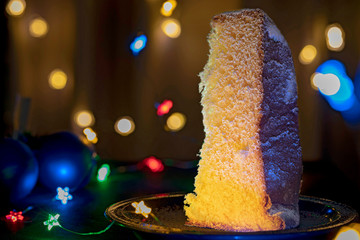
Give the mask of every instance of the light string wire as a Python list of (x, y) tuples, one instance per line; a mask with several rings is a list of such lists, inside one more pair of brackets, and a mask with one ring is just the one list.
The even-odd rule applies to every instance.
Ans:
[(30, 206), (28, 207), (24, 210), (22, 212), (23, 214), (33, 209), (33, 206)]
[(112, 221), (105, 229), (95, 232), (92, 232), (84, 233), (73, 231), (62, 226), (59, 221), (58, 219), (60, 215), (58, 214), (54, 216), (53, 217), (50, 213), (49, 215), (49, 219), (43, 223), (46, 225), (51, 226), (47, 229), (50, 231), (52, 227), (59, 227), (64, 230), (71, 233), (79, 235), (85, 235), (83, 236), (90, 235), (96, 235), (101, 234), (109, 230), (111, 227), (115, 222), (116, 221)]
[(151, 216), (161, 225), (165, 225), (151, 212), (150, 215)]
[(114, 220), (113, 222), (112, 222), (104, 229), (97, 232), (82, 233), (70, 230), (65, 228), (60, 224), (58, 226), (62, 229), (68, 232), (79, 235), (96, 235), (101, 234), (109, 230), (111, 227), (115, 222)]

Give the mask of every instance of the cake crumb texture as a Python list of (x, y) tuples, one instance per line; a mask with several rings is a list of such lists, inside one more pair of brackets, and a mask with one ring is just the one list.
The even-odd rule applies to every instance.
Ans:
[[(195, 191), (185, 196), (185, 205), (184, 210), (190, 224), (201, 227), (206, 227), (231, 231), (263, 231), (284, 229), (288, 221), (281, 215), (291, 208), (290, 218), (295, 218), (293, 225), (298, 224), (297, 201), (296, 195), (289, 206), (285, 206), (278, 195), (279, 201), (273, 206), (272, 195), (267, 192), (268, 187), (267, 183), (278, 184), (275, 178), (282, 177), (277, 168), (272, 170), (271, 166), (279, 167), (279, 164), (270, 164), (278, 160), (276, 154), (271, 155), (271, 160), (267, 159), (267, 170), (264, 166), (265, 149), (271, 150), (271, 137), (281, 141), (281, 136), (273, 136), (268, 122), (264, 122), (263, 115), (269, 119), (274, 116), (264, 108), (264, 98), (271, 96), (264, 87), (263, 81), (264, 75), (264, 57), (268, 55), (264, 51), (264, 39), (289, 47), (280, 32), (263, 11), (258, 9), (245, 9), (240, 11), (223, 13), (213, 17), (211, 24), (212, 28), (208, 40), (210, 47), (210, 52), (208, 61), (200, 75), (201, 80), (199, 87), (202, 96), (201, 100), (205, 138), (200, 153), (201, 158), (198, 168), (198, 173), (195, 179)], [(283, 100), (282, 105), (290, 104), (296, 118), (296, 87), (295, 76), (292, 69), (289, 73), (293, 74), (290, 80), (286, 79), (279, 81), (290, 81), (286, 88), (285, 96), (280, 96)], [(262, 136), (262, 127), (266, 127), (266, 137)], [(300, 180), (294, 184), (299, 185)], [(294, 120), (294, 126), (298, 123)], [(294, 201), (296, 206), (291, 205)]]

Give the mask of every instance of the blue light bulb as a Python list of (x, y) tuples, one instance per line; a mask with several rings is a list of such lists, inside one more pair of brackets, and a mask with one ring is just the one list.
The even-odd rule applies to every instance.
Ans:
[[(339, 89), (335, 93), (331, 94), (325, 94), (321, 89), (321, 87), (319, 87), (320, 92), (324, 98), (328, 101), (329, 105), (335, 110), (340, 111), (346, 111), (352, 108), (356, 100), (354, 93), (354, 86), (352, 80), (347, 76), (344, 64), (339, 61), (335, 60), (328, 60), (319, 66), (316, 71), (317, 73), (324, 74), (324, 76), (329, 75), (335, 75), (338, 79), (340, 83)], [(326, 88), (326, 79), (323, 82)]]
[(147, 41), (147, 37), (143, 34), (141, 35), (136, 37), (130, 45), (130, 48), (134, 55), (136, 55), (142, 50), (145, 48)]

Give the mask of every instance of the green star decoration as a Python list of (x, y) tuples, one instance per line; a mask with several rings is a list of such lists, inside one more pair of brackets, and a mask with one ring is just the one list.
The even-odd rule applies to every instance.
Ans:
[(61, 214), (57, 214), (54, 216), (50, 214), (49, 215), (49, 216), (48, 220), (44, 222), (44, 225), (47, 225), (48, 227), (49, 232), (52, 228), (52, 227), (56, 226), (60, 226), (60, 222), (59, 224), (58, 219), (60, 215)]

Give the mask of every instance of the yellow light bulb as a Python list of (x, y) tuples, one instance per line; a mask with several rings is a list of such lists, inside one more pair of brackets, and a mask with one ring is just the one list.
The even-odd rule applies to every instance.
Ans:
[(26, 6), (26, 2), (23, 0), (10, 0), (7, 5), (6, 8), (7, 13), (12, 16), (20, 16), (25, 10)]
[(94, 144), (98, 142), (97, 134), (96, 133), (92, 128), (88, 127), (84, 129), (83, 132), (89, 142), (94, 143)]
[(185, 115), (181, 113), (176, 112), (172, 114), (171, 114), (167, 120), (166, 123), (167, 128), (171, 131), (178, 131), (182, 129), (185, 125), (186, 121), (186, 119)]
[(176, 38), (180, 36), (181, 30), (180, 23), (175, 19), (168, 19), (162, 22), (164, 23), (161, 24), (161, 28), (164, 33), (169, 37), (172, 38)]
[(341, 227), (338, 232), (334, 239), (335, 240), (360, 240), (360, 224), (358, 223), (351, 223), (351, 224)]
[(123, 117), (119, 119), (115, 122), (114, 128), (117, 133), (123, 136), (126, 136), (132, 133), (135, 129), (135, 124), (131, 117), (126, 116), (128, 117)]
[[(92, 126), (94, 124), (95, 120), (93, 115), (90, 111), (84, 110), (82, 111), (80, 111), (75, 114), (74, 119), (76, 123), (79, 127), (85, 127)], [(88, 129), (87, 131), (89, 131)]]
[(66, 85), (67, 81), (67, 77), (66, 73), (59, 69), (54, 69), (49, 75), (49, 84), (51, 88), (59, 90), (63, 89)]
[(145, 205), (144, 201), (140, 201), (138, 204), (138, 202), (134, 202), (131, 204), (135, 209), (135, 213), (137, 214), (141, 214), (146, 218), (148, 218), (148, 215), (151, 213), (152, 209)]
[(48, 25), (46, 21), (42, 18), (39, 17), (34, 19), (30, 22), (29, 29), (31, 36), (36, 37), (42, 37), (46, 35), (48, 31)]
[(332, 24), (327, 27), (326, 30), (326, 41), (328, 49), (334, 51), (341, 51), (344, 47), (345, 43), (344, 38), (345, 40), (345, 33), (342, 28), (341, 25), (336, 23), (337, 24)]
[(310, 64), (315, 58), (317, 54), (317, 52), (316, 48), (312, 45), (306, 45), (301, 51), (299, 55), (299, 61), (303, 64)]
[(160, 10), (160, 11), (162, 15), (167, 17), (171, 16), (177, 4), (178, 3), (174, 0), (169, 0), (165, 2), (164, 2)]

